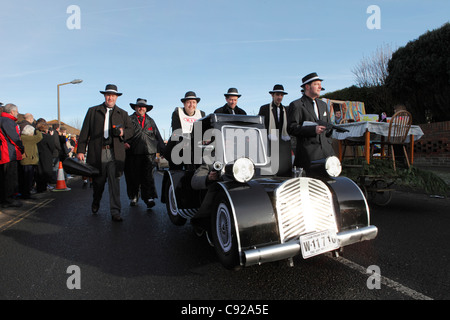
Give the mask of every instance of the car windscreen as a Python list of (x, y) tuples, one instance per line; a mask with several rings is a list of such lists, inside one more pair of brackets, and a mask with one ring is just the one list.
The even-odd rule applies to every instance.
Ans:
[(260, 129), (251, 127), (229, 126), (223, 126), (221, 130), (223, 157), (225, 164), (232, 163), (236, 160), (243, 157), (251, 159), (256, 166), (263, 166), (268, 163), (264, 138), (267, 139)]

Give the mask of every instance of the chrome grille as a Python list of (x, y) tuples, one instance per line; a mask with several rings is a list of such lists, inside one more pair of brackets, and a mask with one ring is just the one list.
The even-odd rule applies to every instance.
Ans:
[(315, 179), (302, 177), (291, 179), (287, 181), (278, 187), (275, 193), (277, 214), (279, 225), (279, 230), (282, 243), (286, 242), (307, 233), (325, 230), (333, 230), (337, 232), (337, 229), (331, 192), (326, 185), (322, 181)]

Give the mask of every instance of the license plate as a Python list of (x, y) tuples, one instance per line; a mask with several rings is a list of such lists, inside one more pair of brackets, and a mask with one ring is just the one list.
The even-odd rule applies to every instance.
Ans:
[(306, 259), (319, 254), (337, 249), (340, 247), (337, 237), (336, 233), (331, 230), (327, 230), (318, 232), (305, 235), (300, 237), (300, 242), (302, 254), (303, 258)]

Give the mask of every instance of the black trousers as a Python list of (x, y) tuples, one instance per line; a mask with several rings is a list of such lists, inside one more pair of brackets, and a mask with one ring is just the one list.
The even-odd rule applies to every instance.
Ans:
[(153, 172), (153, 162), (155, 158), (155, 154), (147, 155), (139, 155), (127, 154), (124, 171), (127, 185), (127, 194), (130, 200), (136, 197), (140, 194), (142, 199), (145, 203), (149, 199), (158, 197), (154, 181)]
[(36, 165), (20, 165), (19, 168), (19, 190), (22, 195), (23, 198), (29, 198), (32, 190), (33, 184), (35, 180)]
[(7, 201), (11, 201), (13, 194), (18, 191), (18, 161), (11, 161), (0, 165), (0, 203), (3, 203)]
[(53, 177), (53, 172), (52, 163), (50, 159), (40, 159), (39, 162), (37, 169), (36, 178), (36, 190), (39, 194), (39, 192), (43, 192), (47, 190), (47, 185), (51, 183), (52, 183)]

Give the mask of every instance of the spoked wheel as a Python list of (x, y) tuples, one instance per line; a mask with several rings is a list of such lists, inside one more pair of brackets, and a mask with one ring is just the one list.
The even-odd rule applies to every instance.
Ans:
[(184, 225), (186, 223), (186, 219), (180, 216), (178, 212), (177, 206), (172, 183), (170, 182), (169, 181), (169, 185), (166, 190), (167, 190), (166, 201), (166, 207), (169, 218), (173, 224), (180, 226)]
[(235, 226), (231, 207), (227, 198), (223, 195), (219, 195), (215, 212), (213, 214), (211, 221), (211, 225), (212, 241), (217, 254), (223, 266), (229, 269), (236, 269), (240, 267), (239, 260), (238, 247)]
[(384, 206), (386, 205), (391, 201), (392, 197), (392, 191), (389, 187), (388, 183), (385, 180), (379, 179), (372, 181), (368, 190), (369, 200), (376, 205), (380, 206)]

